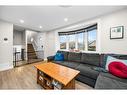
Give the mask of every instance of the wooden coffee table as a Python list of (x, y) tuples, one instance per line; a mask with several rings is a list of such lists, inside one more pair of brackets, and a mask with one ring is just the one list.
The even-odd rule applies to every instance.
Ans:
[(79, 73), (81, 71), (76, 70), (60, 65), (50, 62), (46, 63), (44, 63), (36, 65), (34, 65), (37, 69), (37, 83), (41, 85), (43, 88), (48, 89), (75, 89), (75, 78)]

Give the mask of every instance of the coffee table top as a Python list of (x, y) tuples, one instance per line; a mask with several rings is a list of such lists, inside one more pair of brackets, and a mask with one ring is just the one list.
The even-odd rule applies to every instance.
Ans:
[(80, 71), (69, 68), (64, 66), (60, 65), (50, 62), (46, 63), (45, 63), (34, 65), (34, 66), (41, 71), (54, 79), (65, 85), (66, 85), (74, 78), (78, 75)]

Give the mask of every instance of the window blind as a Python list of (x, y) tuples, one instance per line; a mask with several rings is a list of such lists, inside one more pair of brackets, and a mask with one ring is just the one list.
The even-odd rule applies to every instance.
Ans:
[(96, 29), (97, 29), (97, 24), (95, 24), (90, 26), (89, 26), (81, 29), (69, 31), (63, 32), (58, 32), (59, 36), (68, 35), (76, 34), (90, 31)]

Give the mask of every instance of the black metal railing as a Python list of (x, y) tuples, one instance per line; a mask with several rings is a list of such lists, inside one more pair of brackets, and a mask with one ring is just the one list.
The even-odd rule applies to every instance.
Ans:
[(14, 67), (20, 66), (32, 63), (36, 62), (43, 61), (44, 57), (44, 53), (43, 50), (35, 51), (31, 52), (27, 52), (23, 49), (22, 48), (21, 52), (16, 52), (16, 50), (13, 54), (13, 63)]

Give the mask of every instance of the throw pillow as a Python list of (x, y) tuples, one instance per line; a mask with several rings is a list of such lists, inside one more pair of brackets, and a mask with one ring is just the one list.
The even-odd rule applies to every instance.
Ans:
[(116, 62), (120, 62), (126, 65), (127, 65), (127, 60), (118, 59), (110, 56), (108, 56), (107, 59), (105, 69), (109, 71), (109, 68), (108, 67), (110, 63), (115, 61)]
[(64, 54), (60, 53), (56, 53), (55, 58), (54, 60), (57, 61), (64, 61)]
[(127, 78), (127, 64), (126, 66), (123, 62), (119, 62), (116, 61), (112, 62), (111, 62), (108, 67), (109, 67), (109, 72), (114, 75), (121, 78)]

